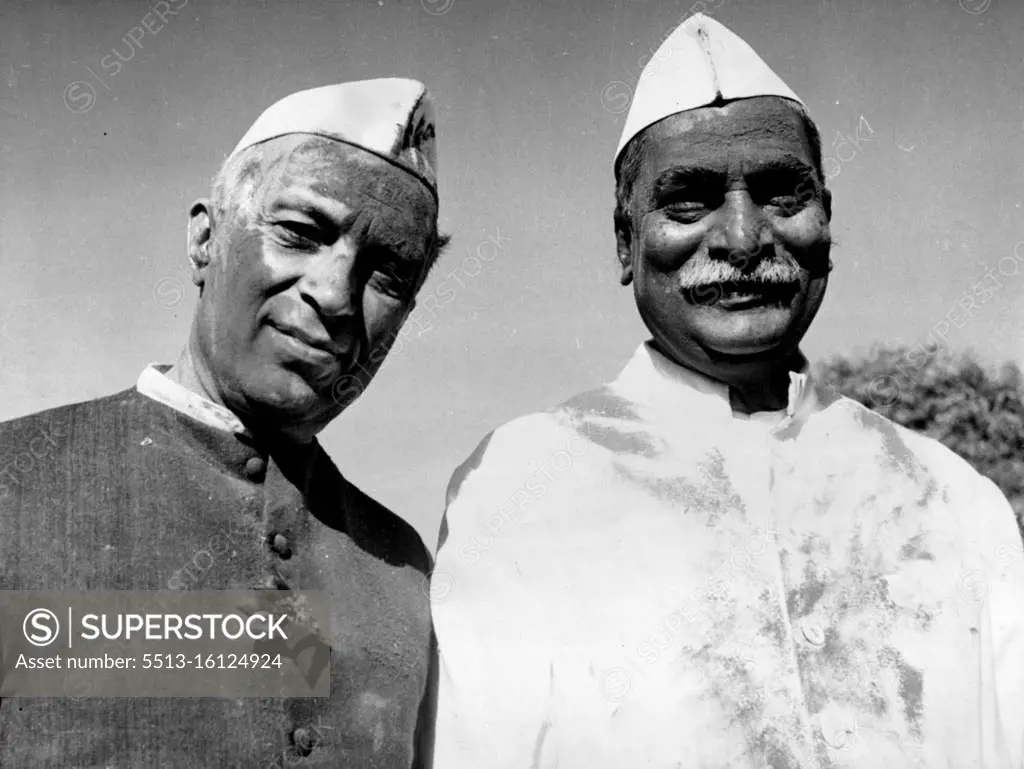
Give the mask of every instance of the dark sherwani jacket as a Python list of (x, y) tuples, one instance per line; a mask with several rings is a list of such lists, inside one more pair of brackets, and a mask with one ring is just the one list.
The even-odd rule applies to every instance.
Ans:
[(349, 767), (353, 769), (425, 767), (432, 734), (435, 688), (434, 648), (425, 583), (431, 558), (414, 529), (346, 481), (318, 443), (305, 448), (267, 446), (207, 425), (131, 389), (113, 396), (39, 413), (0, 425), (0, 588), (7, 590), (295, 589), (328, 591), (331, 599), (331, 697), (298, 699), (200, 699), (8, 698), (0, 701), (0, 768), (145, 769), (152, 767)]

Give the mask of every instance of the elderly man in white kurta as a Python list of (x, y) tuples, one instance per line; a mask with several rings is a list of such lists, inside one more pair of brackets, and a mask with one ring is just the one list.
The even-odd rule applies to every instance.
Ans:
[(516, 419), (493, 432), (452, 478), (432, 589), (434, 619), (442, 660), (435, 764), (444, 769), (538, 769), (907, 768), (1020, 768), (1024, 743), (1024, 560), (1012, 511), (996, 487), (943, 447), (815, 384), (798, 346), (823, 299), (829, 272), (831, 197), (823, 182), (819, 135), (800, 100), (741, 39), (711, 19), (698, 15), (686, 21), (658, 51), (641, 77), (616, 157), (618, 253), (623, 277), (651, 334), (616, 380), (547, 412)]

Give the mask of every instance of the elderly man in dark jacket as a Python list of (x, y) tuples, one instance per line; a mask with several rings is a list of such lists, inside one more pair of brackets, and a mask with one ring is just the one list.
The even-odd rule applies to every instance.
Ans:
[(0, 766), (139, 769), (143, 767), (426, 767), (432, 734), (435, 657), (425, 583), (431, 556), (411, 527), (346, 481), (314, 438), (369, 382), (413, 307), (415, 295), (445, 241), (438, 233), (433, 108), (423, 85), (410, 80), (388, 79), (323, 87), (291, 95), (264, 112), (225, 162), (210, 198), (193, 204), (188, 229), (189, 262), (201, 295), (188, 344), (175, 366), (149, 366), (131, 389), (100, 399), (43, 412), (0, 425), (0, 589), (9, 590), (293, 589), (327, 591), (330, 603), (331, 697), (308, 699), (188, 699), (10, 698), (0, 701)]

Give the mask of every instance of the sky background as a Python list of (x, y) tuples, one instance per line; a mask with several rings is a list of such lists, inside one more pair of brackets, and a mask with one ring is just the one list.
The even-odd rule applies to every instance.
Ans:
[[(404, 74), (427, 82), (437, 104), (442, 225), (455, 239), (423, 290), (448, 300), (424, 331), (415, 326), (364, 396), (323, 433), (320, 440), (349, 478), (413, 523), (433, 548), (448, 477), (489, 431), (522, 413), (543, 409), (614, 377), (645, 335), (628, 290), (618, 286), (614, 255), (612, 159), (639, 64), (694, 7), (693, 0), (352, 0), (170, 0), (165, 26), (150, 15), (155, 34), (140, 27), (153, 2), (0, 2), (0, 420), (129, 388), (147, 362), (174, 362), (186, 337), (197, 294), (184, 274), (186, 217), (191, 201), (205, 194), (220, 163), (262, 109), (293, 91), (348, 80)], [(835, 267), (828, 296), (804, 347), (811, 358), (861, 351), (873, 343), (916, 344), (951, 312), (950, 347), (974, 349), (987, 361), (1024, 360), (1024, 273), (1000, 276), (998, 266), (1024, 239), (1024, 3), (1007, 0), (707, 0), (710, 13), (748, 41), (806, 102), (822, 131), (834, 198)], [(991, 269), (1004, 287), (968, 319), (955, 305)], [(116, 74), (100, 64), (115, 48), (127, 60)], [(837, 134), (857, 135), (868, 141), (835, 145)], [(491, 262), (465, 261), (479, 249)]]

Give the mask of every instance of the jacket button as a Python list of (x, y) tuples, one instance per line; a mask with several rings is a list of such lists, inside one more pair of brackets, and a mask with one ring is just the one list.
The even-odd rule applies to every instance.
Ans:
[(308, 756), (312, 751), (316, 744), (316, 739), (314, 733), (304, 727), (299, 727), (294, 730), (291, 736), (292, 742), (297, 752), (304, 756)]
[(272, 536), (271, 545), (271, 550), (284, 560), (289, 559), (292, 555), (292, 549), (288, 538), (280, 533), (278, 533)]
[(249, 480), (257, 483), (263, 481), (266, 471), (266, 461), (260, 457), (252, 457), (245, 463), (244, 473)]

